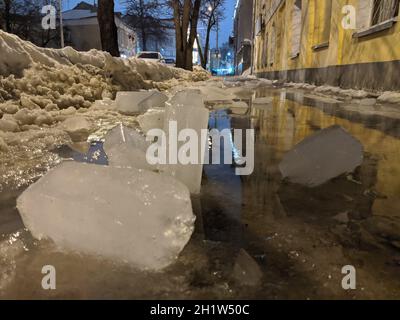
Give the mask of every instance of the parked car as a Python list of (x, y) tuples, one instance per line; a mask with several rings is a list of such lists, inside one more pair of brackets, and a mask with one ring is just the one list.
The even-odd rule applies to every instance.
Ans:
[(175, 65), (176, 62), (175, 59), (171, 58), (165, 58), (165, 63), (171, 65)]
[(146, 51), (141, 51), (137, 56), (137, 58), (142, 59), (146, 61), (149, 61), (165, 63), (165, 59), (163, 57), (160, 52)]

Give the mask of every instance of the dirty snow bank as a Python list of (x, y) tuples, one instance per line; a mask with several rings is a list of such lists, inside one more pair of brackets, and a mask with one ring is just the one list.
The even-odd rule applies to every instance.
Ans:
[(312, 84), (304, 83), (298, 83), (290, 82), (285, 84), (285, 86), (297, 89), (302, 89), (312, 91), (316, 94), (321, 95), (332, 95), (341, 100), (347, 101), (351, 100), (355, 100), (361, 105), (374, 105), (377, 103), (381, 103), (400, 104), (400, 92), (389, 91), (381, 92), (374, 92), (365, 90), (349, 89), (344, 89), (340, 87), (330, 86), (329, 85), (317, 86)]
[[(41, 101), (46, 106), (51, 103), (55, 104), (60, 109), (72, 106), (88, 107), (90, 103), (105, 97), (113, 97), (117, 91), (156, 88), (160, 87), (159, 82), (174, 80), (179, 83), (179, 81), (198, 81), (207, 79), (209, 76), (207, 72), (198, 68), (191, 72), (157, 63), (143, 61), (135, 58), (127, 59), (114, 58), (108, 53), (92, 49), (88, 52), (79, 52), (69, 47), (58, 50), (54, 49), (40, 48), (13, 35), (0, 31), (0, 102), (11, 100), (21, 103), (21, 98), (23, 94), (26, 102), (37, 99)], [(36, 105), (41, 103), (33, 101)]]

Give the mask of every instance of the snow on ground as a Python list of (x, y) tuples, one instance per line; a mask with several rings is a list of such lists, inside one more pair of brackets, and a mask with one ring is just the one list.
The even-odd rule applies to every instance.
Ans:
[(115, 99), (117, 91), (131, 91), (143, 89), (151, 89), (166, 90), (178, 85), (183, 86), (192, 82), (208, 80), (209, 74), (203, 69), (197, 67), (191, 72), (157, 63), (149, 62), (133, 58), (129, 59), (114, 58), (108, 53), (96, 50), (85, 52), (79, 52), (70, 47), (59, 49), (40, 48), (13, 35), (0, 31), (0, 167), (1, 184), (13, 181), (20, 185), (37, 177), (34, 167), (45, 169), (51, 161), (58, 161), (54, 154), (45, 152), (62, 144), (71, 143), (71, 134), (63, 123), (66, 119), (79, 116), (80, 124), (87, 123), (87, 129), (92, 133), (98, 131), (104, 132), (119, 123), (129, 126), (136, 126), (135, 118), (122, 115), (102, 101), (112, 101), (106, 99)]

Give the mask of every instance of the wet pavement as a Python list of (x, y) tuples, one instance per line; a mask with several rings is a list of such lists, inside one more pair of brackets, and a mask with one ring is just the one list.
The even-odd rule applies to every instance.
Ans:
[[(247, 114), (238, 117), (223, 109), (210, 114), (210, 128), (254, 128), (256, 133), (255, 150), (255, 170), (251, 176), (236, 176), (234, 165), (205, 165), (201, 195), (192, 199), (194, 210), (198, 218), (195, 233), (175, 264), (161, 272), (141, 272), (130, 267), (91, 256), (63, 252), (48, 242), (34, 240), (24, 228), (15, 206), (15, 199), (27, 185), (4, 187), (0, 194), (0, 233), (4, 239), (0, 244), (0, 298), (74, 298), (78, 299), (105, 298), (216, 299), (400, 299), (400, 151), (400, 113), (391, 107), (379, 106), (372, 108), (343, 104), (291, 90), (270, 88), (256, 90), (254, 97), (273, 96), (273, 105), (252, 106)], [(363, 164), (353, 174), (340, 176), (318, 187), (308, 188), (282, 180), (278, 167), (283, 155), (299, 142), (317, 131), (333, 125), (340, 125), (361, 142), (365, 151)], [(106, 164), (107, 160), (100, 144), (93, 144), (87, 157), (65, 146), (53, 151), (60, 157), (89, 162)], [(57, 290), (50, 292), (41, 289), (41, 270), (43, 265), (55, 265), (57, 272)], [(357, 289), (348, 291), (342, 288), (342, 268), (347, 265), (355, 266), (357, 273)], [(244, 273), (253, 275), (252, 282)]]

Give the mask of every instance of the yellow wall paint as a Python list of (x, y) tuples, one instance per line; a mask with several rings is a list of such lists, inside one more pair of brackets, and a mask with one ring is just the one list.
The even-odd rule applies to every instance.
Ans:
[[(300, 56), (294, 59), (290, 56), (292, 36), (291, 26), (292, 22), (292, 12), (295, 0), (281, 0), (281, 7), (274, 13), (269, 21), (265, 21), (265, 29), (255, 37), (255, 72), (277, 71), (310, 68), (321, 68), (332, 66), (374, 62), (380, 62), (400, 60), (400, 21), (396, 23), (390, 29), (362, 38), (353, 38), (353, 34), (358, 30), (344, 30), (340, 24), (343, 18), (342, 9), (345, 5), (353, 5), (357, 10), (359, 1), (366, 0), (332, 0), (332, 7), (331, 24), (328, 47), (313, 51), (312, 47), (318, 43), (321, 38), (321, 28), (325, 15), (323, 8), (316, 9), (316, 1), (321, 2), (326, 0), (302, 0), (302, 28)], [(265, 47), (264, 42), (267, 34), (271, 34), (273, 24), (275, 25), (277, 37), (274, 64), (270, 65), (264, 61), (262, 51)], [(262, 13), (264, 17), (268, 18), (268, 10), (273, 2), (280, 2), (277, 0), (256, 0), (256, 16)], [(264, 10), (261, 8), (265, 4)]]

